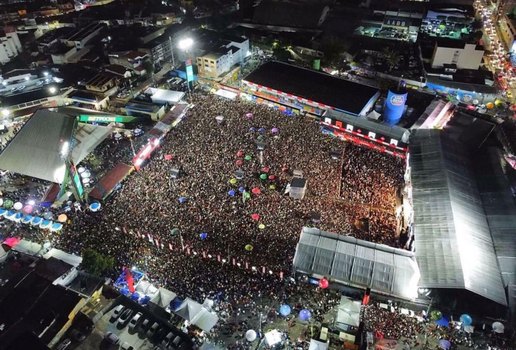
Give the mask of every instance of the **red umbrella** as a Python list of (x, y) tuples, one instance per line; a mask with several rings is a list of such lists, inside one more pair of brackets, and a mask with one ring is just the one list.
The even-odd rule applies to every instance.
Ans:
[(260, 194), (261, 194), (261, 190), (257, 187), (256, 187), (252, 189), (252, 193), (257, 195)]
[(236, 160), (235, 164), (238, 166), (240, 166), (244, 163), (243, 162), (241, 159), (237, 159), (239, 160)]
[(254, 221), (258, 221), (260, 219), (260, 215), (256, 213), (253, 213), (251, 216), (251, 217)]
[(239, 150), (236, 155), (238, 157), (243, 157), (244, 153), (242, 150)]
[(267, 173), (271, 170), (270, 169), (269, 167), (263, 167), (261, 170), (261, 172), (266, 173)]
[(269, 180), (274, 180), (276, 178), (275, 175), (269, 175), (268, 179), (269, 177)]
[(319, 286), (321, 289), (325, 289), (329, 287), (329, 281), (325, 278), (323, 278), (319, 280)]

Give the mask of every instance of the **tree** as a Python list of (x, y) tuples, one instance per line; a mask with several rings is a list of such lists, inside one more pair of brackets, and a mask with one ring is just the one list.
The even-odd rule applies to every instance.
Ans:
[(84, 270), (96, 276), (101, 276), (107, 271), (113, 268), (115, 262), (113, 257), (103, 255), (95, 250), (87, 248), (83, 251), (82, 258), (83, 256), (82, 266)]
[(383, 51), (383, 56), (389, 68), (388, 69), (389, 72), (393, 70), (393, 69), (398, 63), (400, 59), (400, 54), (396, 51), (392, 49), (386, 47)]
[(343, 43), (339, 39), (335, 37), (330, 37), (323, 41), (320, 49), (324, 54), (324, 60), (327, 65), (333, 66), (337, 65), (340, 60), (340, 55), (345, 51), (345, 47)]

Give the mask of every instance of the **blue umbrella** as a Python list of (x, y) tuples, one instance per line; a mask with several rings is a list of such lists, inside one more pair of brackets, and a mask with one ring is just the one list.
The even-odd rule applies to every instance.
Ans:
[(22, 218), (21, 222), (26, 224), (30, 223), (33, 218), (33, 216), (31, 215), (26, 215)]
[(450, 341), (445, 339), (441, 339), (440, 341), (439, 339), (439, 347), (442, 349), (447, 350), (451, 348), (451, 343)]
[(439, 326), (443, 327), (447, 327), (449, 326), (449, 322), (448, 319), (443, 316), (442, 318), (436, 321), (436, 324)]
[(299, 319), (302, 321), (306, 321), (310, 319), (311, 317), (311, 313), (310, 311), (306, 309), (302, 309), (299, 313)]
[(101, 208), (101, 204), (97, 202), (93, 202), (95, 203), (91, 203), (89, 207), (90, 210), (95, 212), (99, 210)]
[(3, 208), (0, 208), (0, 216), (5, 216), (5, 215), (7, 212), (7, 210)]
[(131, 297), (132, 300), (134, 301), (138, 301), (140, 297), (139, 293), (135, 292)]
[(63, 225), (62, 223), (53, 223), (50, 228), (50, 230), (54, 232), (58, 231), (62, 229)]
[(187, 200), (187, 198), (185, 197), (179, 197), (178, 200), (180, 204), (181, 202), (181, 204), (186, 202)]
[(284, 316), (288, 316), (291, 312), (291, 308), (290, 306), (286, 304), (282, 304), (279, 309), (279, 311), (280, 315)]
[(234, 190), (229, 190), (228, 193), (229, 196), (234, 197), (236, 193)]
[(34, 217), (31, 222), (31, 225), (37, 226), (44, 220), (40, 217)]
[(239, 187), (239, 189), (238, 189), (240, 193), (241, 193), (245, 192), (245, 188), (243, 187)]
[(262, 134), (266, 132), (266, 129), (262, 127), (258, 129), (258, 132)]
[(40, 224), (40, 228), (47, 228), (51, 227), (52, 223), (52, 221), (48, 220), (43, 220)]
[(127, 296), (131, 293), (130, 292), (127, 286), (124, 287), (120, 289), (120, 293), (126, 296)]
[(9, 218), (15, 215), (16, 215), (16, 211), (10, 210), (5, 214), (6, 219), (7, 218)]
[(464, 326), (468, 326), (472, 324), (472, 319), (470, 315), (466, 314), (462, 314), (460, 317), (460, 321), (462, 322)]
[(13, 221), (17, 221), (17, 222), (21, 221), (22, 217), (23, 219), (24, 214), (21, 212), (17, 212), (13, 217)]
[(249, 131), (251, 132), (255, 132), (257, 130), (253, 127), (250, 127)]
[(201, 240), (203, 240), (207, 239), (208, 235), (206, 232), (202, 232), (200, 235)]

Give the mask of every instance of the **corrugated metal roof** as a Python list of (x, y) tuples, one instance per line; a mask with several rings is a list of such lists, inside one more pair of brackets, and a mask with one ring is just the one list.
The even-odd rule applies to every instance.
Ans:
[(345, 236), (322, 231), (318, 229), (304, 227), (301, 234), (297, 247), (293, 265), (298, 272), (323, 276), (347, 284), (363, 288), (369, 287), (374, 291), (407, 299), (414, 299), (417, 295), (417, 289), (419, 277), (419, 270), (413, 253), (403, 250), (368, 242)]
[(65, 172), (64, 160), (60, 157), (60, 151), (64, 141), (70, 142), (76, 119), (65, 114), (53, 112), (46, 109), (42, 109), (37, 111), (27, 122), (7, 146), (0, 155), (0, 169), (7, 170), (17, 173), (53, 182), (60, 183), (62, 182)]
[(420, 286), (431, 288), (451, 288), (466, 289), (506, 306), (506, 298), (491, 236), (476, 183), (472, 173), (468, 157), (461, 144), (450, 139), (438, 130), (421, 130), (412, 135), (410, 149), (410, 159), (414, 213), (414, 230), (417, 261), (421, 270)]

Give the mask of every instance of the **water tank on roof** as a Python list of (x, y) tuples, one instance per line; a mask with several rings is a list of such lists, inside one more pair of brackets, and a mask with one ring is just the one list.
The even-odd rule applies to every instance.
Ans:
[(404, 111), (407, 98), (407, 92), (405, 87), (405, 83), (402, 81), (396, 89), (389, 89), (385, 102), (384, 107), (384, 112), (383, 114), (385, 123), (392, 125), (396, 125), (400, 120), (402, 116)]

